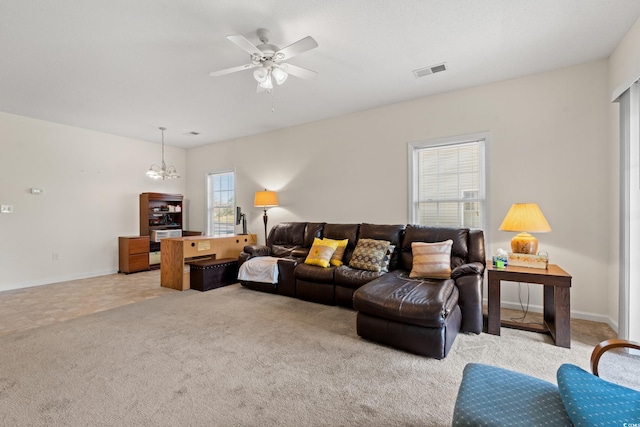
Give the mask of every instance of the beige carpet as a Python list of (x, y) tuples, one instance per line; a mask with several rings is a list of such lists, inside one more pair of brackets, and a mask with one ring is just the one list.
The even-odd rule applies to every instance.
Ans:
[(365, 426), (449, 425), (463, 366), (469, 362), (483, 362), (521, 371), (555, 382), (555, 373), (561, 362), (573, 363), (588, 369), (590, 352), (596, 343), (613, 335), (606, 325), (572, 321), (572, 350), (552, 346), (549, 336), (502, 328), (502, 335), (459, 335), (447, 359), (440, 361), (409, 354), (362, 340), (355, 334), (355, 311), (256, 292), (235, 285), (203, 293), (192, 291), (176, 293), (63, 322), (0, 337), (0, 425), (131, 426), (317, 426), (361, 425)]

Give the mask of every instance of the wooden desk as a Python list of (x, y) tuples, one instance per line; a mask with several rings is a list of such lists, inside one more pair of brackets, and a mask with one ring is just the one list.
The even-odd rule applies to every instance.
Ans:
[(224, 237), (194, 236), (188, 236), (176, 238), (166, 238), (161, 240), (161, 286), (179, 290), (185, 290), (190, 288), (190, 281), (189, 266), (184, 263), (190, 259), (195, 259), (207, 257), (212, 259), (237, 258), (242, 251), (245, 245), (255, 245), (257, 240), (255, 234), (239, 235)]
[[(556, 345), (570, 349), (571, 342), (570, 333), (570, 290), (572, 276), (556, 265), (550, 264), (546, 270), (542, 269), (509, 266), (505, 268), (495, 268), (489, 261), (487, 265), (488, 279), (488, 323), (487, 332), (496, 335), (500, 335), (500, 325), (507, 327), (535, 332), (550, 333)], [(531, 325), (503, 320), (500, 317), (500, 281), (520, 282), (544, 285), (543, 296), (543, 317), (544, 321), (542, 326)]]

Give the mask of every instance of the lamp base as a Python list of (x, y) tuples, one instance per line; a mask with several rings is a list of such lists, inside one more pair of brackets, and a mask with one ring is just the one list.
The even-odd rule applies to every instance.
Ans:
[(263, 217), (264, 227), (265, 241), (264, 245), (267, 245), (267, 229), (268, 219), (267, 210), (268, 209), (264, 208), (264, 212)]
[(512, 238), (511, 243), (511, 248), (513, 253), (532, 254), (536, 254), (538, 250), (538, 242), (536, 238), (530, 234), (525, 232), (522, 232)]

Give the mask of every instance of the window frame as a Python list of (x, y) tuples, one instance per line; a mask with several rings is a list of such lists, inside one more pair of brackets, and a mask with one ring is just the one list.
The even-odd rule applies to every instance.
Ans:
[[(205, 180), (206, 180), (206, 235), (214, 237), (223, 237), (235, 235), (235, 228), (237, 220), (236, 215), (236, 192), (236, 175), (235, 170), (221, 170), (223, 171), (207, 172)], [(213, 214), (215, 207), (211, 205), (214, 203), (213, 192), (214, 180), (216, 176), (228, 175), (229, 173), (233, 179), (233, 204), (232, 208), (233, 216), (233, 220), (231, 224), (231, 234), (222, 234), (216, 231), (220, 227), (215, 227), (214, 222)], [(228, 222), (224, 224), (229, 224)]]
[[(419, 198), (419, 155), (422, 149), (453, 146), (479, 142), (482, 151), (480, 160), (479, 171), (479, 179), (478, 198), (473, 200), (473, 202), (480, 202), (482, 211), (482, 220), (478, 228), (486, 233), (486, 229), (489, 219), (488, 192), (488, 179), (487, 175), (488, 165), (488, 152), (490, 140), (490, 132), (482, 132), (470, 134), (426, 140), (408, 142), (408, 204), (407, 209), (408, 223), (413, 224), (419, 224), (418, 204)], [(459, 207), (464, 210), (464, 203)]]

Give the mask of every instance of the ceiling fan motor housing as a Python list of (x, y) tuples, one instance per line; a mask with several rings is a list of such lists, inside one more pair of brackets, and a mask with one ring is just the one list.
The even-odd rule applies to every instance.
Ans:
[(259, 50), (263, 52), (265, 58), (272, 58), (276, 51), (281, 50), (276, 46), (272, 44), (266, 43), (256, 46)]

